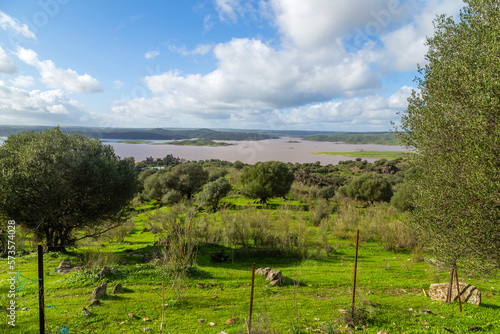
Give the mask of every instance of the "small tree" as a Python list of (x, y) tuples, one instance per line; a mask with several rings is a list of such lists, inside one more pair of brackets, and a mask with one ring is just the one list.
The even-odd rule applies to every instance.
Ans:
[(382, 175), (370, 173), (353, 178), (347, 185), (340, 188), (339, 192), (350, 198), (362, 201), (370, 202), (383, 201), (389, 202), (393, 194), (392, 188), (390, 184)]
[(193, 194), (199, 191), (202, 186), (207, 182), (209, 177), (209, 173), (199, 164), (193, 163), (186, 163), (178, 166), (173, 169), (173, 173), (179, 178), (179, 182), (176, 189), (179, 191), (189, 199), (190, 199)]
[(182, 197), (191, 198), (192, 195), (200, 190), (201, 186), (208, 181), (208, 172), (204, 170), (201, 165), (194, 163), (187, 163), (168, 169), (162, 170), (147, 177), (144, 181), (144, 187), (143, 194), (146, 199), (161, 201), (166, 204), (171, 204), (179, 201)]
[(220, 201), (228, 194), (231, 189), (231, 184), (226, 178), (222, 177), (215, 181), (211, 182), (204, 185), (202, 190), (198, 196), (198, 200), (202, 206), (209, 206), (213, 212), (216, 212), (218, 209)]
[(277, 161), (270, 161), (266, 162), (259, 162), (254, 165), (245, 167), (241, 179), (243, 186), (241, 191), (247, 197), (259, 199), (264, 203), (270, 198), (275, 197), (284, 197), (289, 191), (294, 180), (294, 174), (285, 163)]
[[(137, 180), (133, 159), (120, 160), (114, 153), (113, 148), (109, 145), (102, 145), (100, 141), (80, 135), (64, 133), (58, 128), (39, 132), (25, 132), (9, 136), (0, 149), (0, 210), (2, 214), (13, 219), (37, 237), (45, 240), (50, 250), (54, 246), (60, 246), (60, 250), (64, 250), (64, 246), (73, 244), (76, 239), (101, 233), (105, 230), (122, 222), (123, 212), (122, 208), (129, 203), (137, 189)], [(85, 231), (82, 235), (75, 235), (73, 231)]]

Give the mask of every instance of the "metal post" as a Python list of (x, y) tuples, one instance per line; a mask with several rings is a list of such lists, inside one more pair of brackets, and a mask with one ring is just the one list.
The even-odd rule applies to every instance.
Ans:
[(252, 333), (251, 332), (252, 315), (253, 305), (254, 286), (255, 268), (255, 263), (253, 263), (252, 268), (252, 274), (251, 287), (250, 306), (249, 316), (248, 327), (248, 334)]
[(45, 334), (45, 327), (44, 304), (44, 293), (43, 270), (43, 245), (38, 245), (38, 271), (39, 293), (39, 333), (41, 334)]
[(455, 273), (457, 289), (459, 304), (460, 309), (460, 313), (462, 313), (461, 295), (459, 284), (458, 275), (458, 268), (455, 268)]
[(450, 304), (452, 300), (451, 300), (452, 295), (453, 281), (453, 274), (455, 269), (455, 265), (453, 263), (450, 273), (450, 277), (448, 289), (446, 302), (449, 304)]
[(353, 319), (354, 317), (354, 312), (355, 298), (356, 280), (357, 262), (358, 250), (359, 230), (357, 230), (356, 233), (356, 243), (355, 256), (354, 273), (353, 286), (352, 297), (351, 316)]

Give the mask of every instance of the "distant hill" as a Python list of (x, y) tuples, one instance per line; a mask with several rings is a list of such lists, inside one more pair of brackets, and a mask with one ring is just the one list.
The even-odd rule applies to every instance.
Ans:
[(390, 132), (368, 132), (364, 133), (339, 133), (321, 134), (317, 134), (303, 137), (304, 140), (315, 141), (340, 142), (351, 144), (369, 144), (392, 145), (399, 145), (399, 142), (395, 134)]
[[(262, 140), (280, 138), (276, 135), (256, 131), (244, 130), (234, 130), (230, 131), (222, 130), (200, 129), (171, 129), (157, 128), (149, 129), (127, 128), (98, 128), (76, 127), (60, 127), (63, 131), (71, 133), (79, 133), (90, 137), (94, 137), (102, 139), (144, 140), (180, 140), (196, 138), (211, 140)], [(41, 131), (53, 127), (41, 126), (0, 126), (0, 136), (6, 136), (25, 131)]]

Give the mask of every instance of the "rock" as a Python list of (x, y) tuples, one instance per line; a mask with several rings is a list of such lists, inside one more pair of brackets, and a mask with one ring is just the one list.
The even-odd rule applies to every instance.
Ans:
[(20, 310), (24, 311), (28, 311), (30, 308), (28, 307), (24, 307)]
[(100, 280), (106, 276), (110, 275), (111, 273), (111, 269), (108, 267), (106, 266), (104, 267), (99, 271), (97, 275), (99, 280)]
[(279, 270), (272, 269), (268, 271), (266, 278), (266, 280), (274, 281), (281, 280), (282, 278), (282, 272)]
[(134, 318), (136, 316), (132, 313), (128, 313), (128, 317), (130, 318)]
[(226, 326), (227, 325), (231, 325), (236, 323), (239, 319), (240, 318), (235, 317), (233, 318), (231, 318), (225, 321)]
[(90, 316), (91, 314), (90, 310), (89, 312), (85, 307), (82, 307), (82, 310), (85, 316)]
[(103, 282), (100, 286), (96, 287), (93, 292), (91, 298), (94, 299), (100, 299), (106, 296), (107, 284), (106, 282)]
[(65, 274), (71, 272), (71, 262), (69, 258), (66, 258), (65, 260), (61, 262), (57, 268), (57, 273), (62, 274), (60, 275)]
[(143, 318), (144, 323), (145, 322), (152, 321), (150, 319), (145, 317), (146, 318)]
[[(479, 306), (481, 302), (481, 294), (479, 290), (474, 286), (466, 283), (460, 282), (459, 284), (461, 301), (464, 302)], [(430, 285), (429, 291), (429, 295), (431, 299), (438, 301), (446, 301), (449, 283), (436, 283)], [(458, 300), (457, 294), (456, 283), (453, 283), (452, 294), (452, 301)]]
[(385, 331), (380, 331), (378, 332), (376, 333), (378, 334), (389, 334)]
[(214, 327), (216, 324), (214, 322), (210, 322), (209, 325), (210, 327)]
[(433, 312), (428, 309), (423, 309), (425, 310), (421, 310), (420, 313), (423, 314), (433, 314)]
[(58, 269), (65, 268), (71, 268), (71, 262), (69, 258), (67, 258), (61, 262), (58, 267)]
[(267, 276), (268, 272), (272, 269), (269, 267), (265, 268), (258, 268), (255, 272), (256, 274), (265, 275)]
[(269, 284), (272, 286), (277, 286), (275, 285), (281, 286), (282, 284), (282, 279), (277, 279), (275, 280), (271, 280)]
[(90, 303), (88, 307), (91, 307), (96, 306), (101, 304), (101, 302), (97, 299), (94, 300)]
[(198, 323), (202, 323), (205, 322), (205, 319), (198, 319)]
[(123, 292), (123, 288), (121, 283), (117, 283), (113, 289), (112, 292), (112, 294), (115, 294)]

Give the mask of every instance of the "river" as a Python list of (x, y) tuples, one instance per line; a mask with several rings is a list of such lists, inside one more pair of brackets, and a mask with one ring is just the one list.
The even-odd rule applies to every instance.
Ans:
[[(257, 162), (275, 160), (284, 162), (301, 163), (313, 163), (318, 161), (323, 165), (336, 164), (340, 161), (354, 159), (345, 157), (311, 154), (315, 152), (354, 152), (358, 150), (391, 151), (405, 151), (405, 147), (370, 144), (347, 144), (339, 143), (306, 141), (298, 138), (282, 137), (284, 138), (259, 141), (223, 141), (235, 145), (218, 147), (138, 144), (119, 143), (118, 141), (110, 141), (104, 140), (105, 144), (109, 144), (113, 146), (117, 155), (121, 157), (132, 157), (137, 161), (145, 160), (147, 157), (162, 158), (169, 154), (189, 160), (195, 160), (218, 159), (232, 162), (239, 160), (244, 163), (253, 164)], [(370, 162), (377, 160), (366, 158)]]

